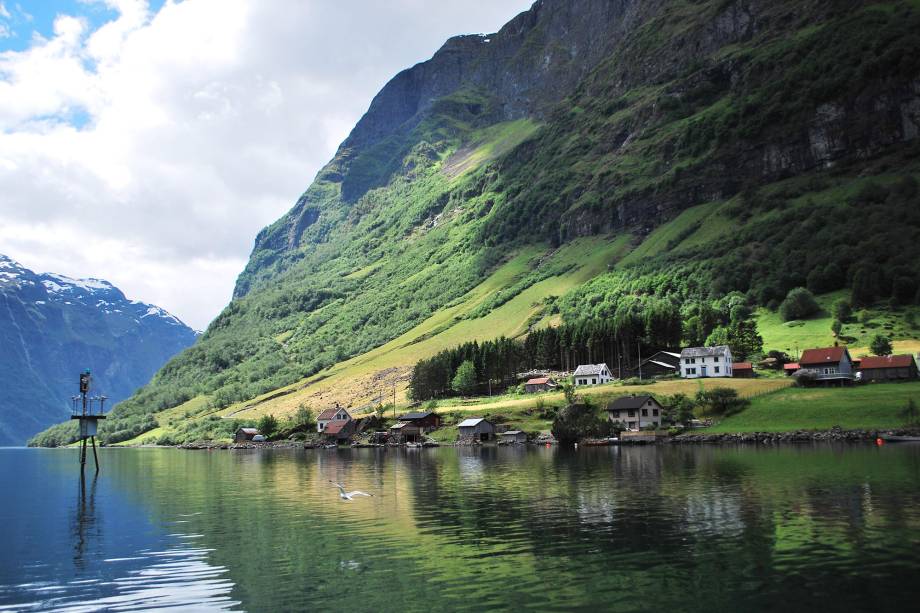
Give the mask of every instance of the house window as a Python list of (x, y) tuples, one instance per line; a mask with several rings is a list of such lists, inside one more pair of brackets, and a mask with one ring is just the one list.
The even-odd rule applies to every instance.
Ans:
[(635, 411), (633, 410), (629, 410), (628, 413), (628, 417), (635, 417)]
[(720, 371), (720, 367), (719, 366), (715, 366), (714, 369), (714, 371), (717, 375)]
[(597, 379), (595, 378), (596, 379), (592, 379), (592, 385), (593, 385), (597, 383)]
[(685, 364), (690, 364), (690, 360), (689, 358), (685, 358)]
[(659, 410), (657, 409), (653, 409), (652, 412), (652, 414), (654, 417), (658, 417), (659, 415)]
[(647, 417), (648, 415), (648, 409), (643, 408), (642, 411), (642, 415), (643, 417)]

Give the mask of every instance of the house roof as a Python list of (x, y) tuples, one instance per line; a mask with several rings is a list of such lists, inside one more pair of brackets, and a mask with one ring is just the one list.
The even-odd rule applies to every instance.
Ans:
[(657, 364), (666, 363), (671, 366), (670, 362), (665, 362), (662, 360), (667, 360), (668, 358), (673, 359), (676, 368), (682, 354), (669, 351), (657, 351), (644, 360), (643, 363), (648, 362), (653, 362)]
[(332, 420), (339, 411), (345, 410), (341, 408), (333, 408), (331, 409), (327, 409), (323, 411), (318, 415), (317, 420)]
[(637, 409), (643, 406), (648, 400), (653, 399), (651, 395), (647, 395), (630, 396), (626, 396), (615, 399), (607, 406), (607, 410)]
[(786, 370), (799, 370), (801, 367), (799, 363), (792, 362), (783, 365), (783, 369)]
[(860, 370), (883, 368), (901, 368), (910, 367), (914, 360), (913, 356), (909, 354), (901, 354), (903, 355), (880, 356), (867, 356), (862, 358), (860, 365)]
[(390, 427), (391, 430), (395, 429), (412, 428), (417, 428), (417, 426), (410, 422), (399, 422)]
[(601, 363), (599, 364), (595, 364), (579, 365), (575, 371), (573, 376), (582, 376), (599, 375), (605, 368), (609, 373), (609, 369), (605, 363)]
[(524, 431), (516, 430), (511, 430), (503, 433), (499, 433), (499, 436), (510, 435), (516, 435), (524, 433), (522, 432)]
[(731, 352), (727, 345), (718, 345), (720, 346), (706, 347), (691, 347), (682, 349), (680, 356), (682, 358), (709, 357), (711, 356), (724, 355)]
[(550, 383), (553, 380), (549, 377), (541, 377), (539, 378), (535, 378), (527, 380), (525, 384), (532, 385), (541, 385)]
[(433, 412), (429, 411), (423, 412), (413, 412), (407, 413), (398, 417), (398, 421), (412, 421), (425, 419), (429, 416), (433, 415)]
[(751, 362), (739, 362), (737, 363), (733, 363), (732, 368), (734, 370), (753, 370), (753, 366)]
[(329, 423), (326, 427), (323, 432), (325, 434), (337, 434), (341, 432), (352, 420), (334, 420)]
[(654, 364), (665, 368), (676, 369), (678, 366), (656, 360), (647, 360), (642, 364)]
[(465, 420), (458, 425), (459, 428), (469, 427), (473, 427), (477, 426), (480, 422), (487, 421), (483, 418), (470, 418)]
[(809, 349), (804, 351), (799, 361), (800, 365), (811, 365), (833, 363), (839, 363), (843, 358), (845, 354), (848, 356), (848, 352), (844, 346)]
[(256, 428), (252, 428), (244, 427), (237, 430), (246, 434), (250, 434), (254, 435), (259, 434), (259, 430)]

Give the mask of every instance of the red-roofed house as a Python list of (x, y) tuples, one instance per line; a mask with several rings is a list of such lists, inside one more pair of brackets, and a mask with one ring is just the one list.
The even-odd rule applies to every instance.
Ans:
[(334, 421), (349, 421), (353, 419), (346, 409), (341, 408), (337, 405), (335, 408), (323, 410), (317, 417), (317, 432), (323, 433), (330, 423)]
[(825, 383), (837, 383), (844, 384), (853, 380), (853, 362), (846, 347), (836, 346), (834, 347), (809, 349), (804, 351), (799, 361), (802, 370), (810, 372), (815, 381)]
[(553, 390), (557, 387), (557, 383), (550, 377), (540, 377), (531, 379), (525, 382), (525, 393), (531, 393), (540, 392)]
[(919, 379), (917, 362), (911, 354), (882, 356), (868, 356), (862, 358), (858, 370), (861, 380), (868, 381), (911, 380)]
[(800, 364), (796, 362), (791, 362), (783, 365), (783, 369), (786, 376), (790, 376), (801, 368)]
[(346, 420), (338, 420), (330, 421), (325, 427), (323, 431), (323, 435), (328, 438), (333, 438), (337, 440), (344, 440), (349, 438), (353, 433), (355, 429), (355, 421), (350, 418)]
[(732, 378), (754, 378), (754, 372), (752, 362), (740, 362), (732, 364)]

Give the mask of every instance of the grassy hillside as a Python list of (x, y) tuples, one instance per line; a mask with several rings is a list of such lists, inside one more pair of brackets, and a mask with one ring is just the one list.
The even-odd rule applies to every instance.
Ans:
[(839, 426), (845, 429), (880, 429), (905, 427), (906, 420), (902, 413), (910, 398), (920, 405), (920, 383), (907, 383), (874, 384), (849, 388), (792, 388), (754, 399), (750, 407), (741, 413), (725, 419), (712, 428), (707, 429), (705, 433), (776, 432), (798, 430), (821, 430)]
[[(844, 333), (863, 346), (878, 328), (906, 341), (919, 336), (906, 325), (906, 305), (920, 303), (920, 207), (920, 142), (912, 126), (920, 59), (920, 5), (912, 1), (801, 4), (791, 0), (738, 8), (719, 0), (695, 2), (637, 2), (629, 19), (613, 20), (603, 56), (553, 107), (528, 114), (487, 80), (461, 83), (398, 126), (389, 121), (391, 108), (362, 119), (362, 138), (350, 139), (284, 218), (261, 232), (233, 300), (194, 347), (173, 360), (106, 421), (101, 437), (109, 443), (128, 440), (155, 415), (156, 431), (194, 437), (225, 429), (227, 417), (251, 419), (265, 413), (286, 414), (305, 404), (317, 410), (336, 400), (357, 407), (402, 391), (412, 362), (463, 341), (525, 334), (530, 327), (589, 319), (629, 326), (663, 305), (681, 315), (685, 344), (701, 344), (735, 310), (755, 309), (768, 348), (827, 343), (829, 323), (817, 318), (797, 327), (778, 323), (769, 312), (794, 287), (805, 286), (827, 300), (848, 291), (878, 327), (847, 325)], [(538, 23), (531, 38), (495, 61), (492, 72), (515, 74), (525, 88), (544, 73), (518, 74), (518, 67), (562, 57), (553, 34)], [(449, 75), (417, 68), (417, 82), (396, 78), (399, 104), (438, 89)], [(543, 15), (578, 15), (574, 2), (543, 2)], [(458, 63), (478, 72), (481, 60), (454, 49)], [(579, 55), (558, 66), (576, 71)]]
[[(774, 349), (787, 352), (791, 357), (810, 347), (824, 347), (833, 345), (836, 340), (831, 329), (834, 318), (831, 314), (833, 303), (840, 299), (849, 299), (849, 291), (839, 291), (817, 296), (822, 311), (809, 319), (783, 322), (778, 312), (763, 308), (759, 309), (757, 315), (758, 328), (764, 339), (765, 350)], [(894, 340), (896, 352), (916, 353), (920, 350), (920, 344), (910, 342), (920, 339), (920, 307), (910, 305), (893, 309), (876, 305), (862, 310), (844, 324), (841, 334), (854, 357), (867, 354), (871, 339), (877, 334), (882, 334)], [(915, 324), (910, 326), (911, 313)], [(861, 317), (863, 311), (867, 314)]]

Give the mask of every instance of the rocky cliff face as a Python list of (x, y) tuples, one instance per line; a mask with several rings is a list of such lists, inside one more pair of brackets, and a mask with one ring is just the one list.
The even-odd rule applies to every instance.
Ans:
[(78, 373), (88, 368), (94, 375), (94, 391), (109, 397), (113, 403), (126, 397), (143, 384), (172, 356), (193, 343), (197, 334), (172, 315), (153, 305), (127, 299), (121, 291), (106, 281), (95, 279), (71, 279), (62, 275), (34, 273), (5, 256), (0, 255), (0, 371), (4, 376), (4, 390), (0, 397), (0, 445), (24, 444), (28, 437), (69, 416), (70, 398), (75, 392)]
[[(538, 139), (516, 151), (502, 168), (504, 185), (484, 185), (501, 191), (518, 179), (526, 186), (516, 200), (500, 212), (524, 234), (558, 242), (580, 236), (654, 226), (695, 204), (730, 197), (746, 186), (762, 184), (845, 162), (864, 160), (920, 135), (920, 66), (916, 42), (903, 41), (908, 29), (883, 22), (890, 7), (872, 10), (875, 3), (855, 0), (835, 2), (698, 2), (680, 6), (661, 0), (541, 0), (494, 34), (451, 38), (432, 58), (400, 73), (381, 90), (334, 158), (286, 216), (258, 235), (250, 264), (238, 283), (235, 296), (243, 296), (261, 279), (272, 279), (295, 263), (304, 243), (326, 241), (332, 227), (370, 190), (385, 185), (405, 169), (398, 163), (421, 141), (432, 144), (424, 127), (447, 108), (474, 128), (525, 117), (547, 124)], [(524, 212), (543, 226), (512, 222)], [(892, 10), (905, 12), (905, 23), (917, 17), (900, 2)], [(636, 158), (650, 162), (637, 173)], [(533, 202), (545, 202), (538, 211), (529, 208)], [(553, 186), (540, 181), (552, 173)]]

